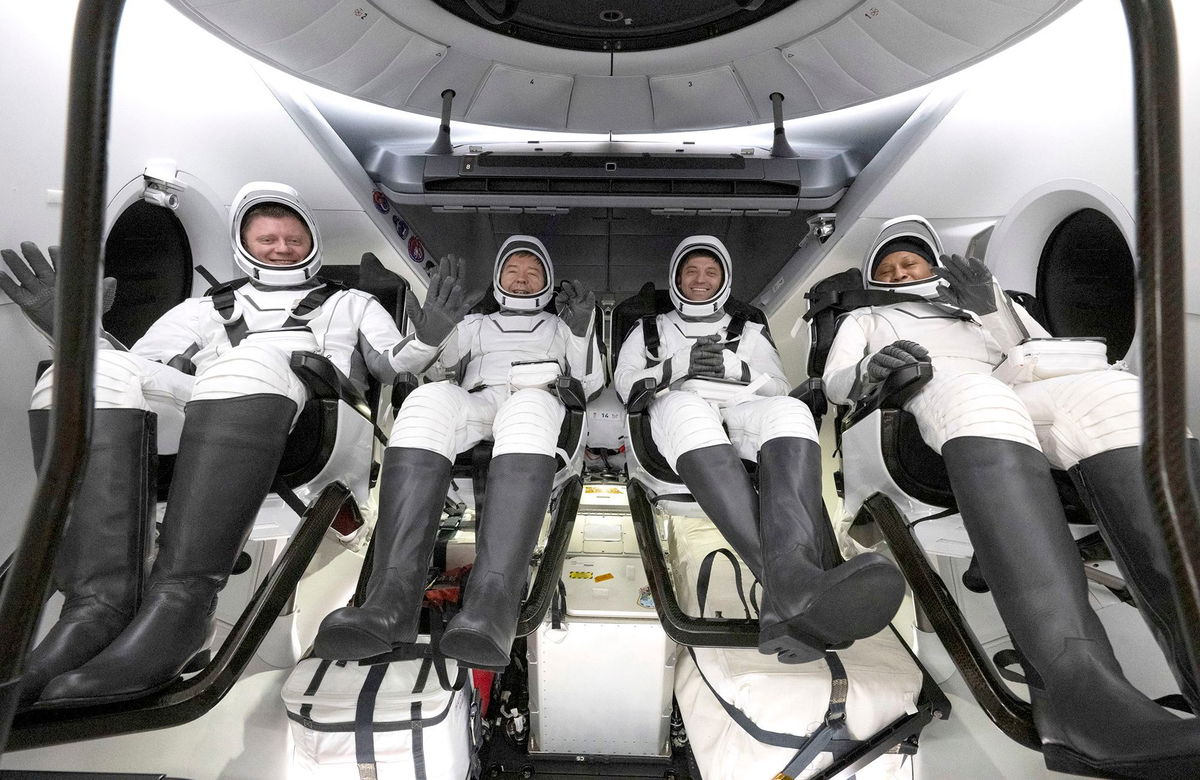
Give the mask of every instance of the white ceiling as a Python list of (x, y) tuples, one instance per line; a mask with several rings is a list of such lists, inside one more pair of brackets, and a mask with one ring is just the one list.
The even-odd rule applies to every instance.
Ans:
[(784, 94), (784, 119), (814, 115), (896, 94), (952, 73), (1030, 34), (1079, 1), (1067, 0), (801, 0), (765, 20), (700, 43), (648, 51), (613, 53), (569, 51), (519, 41), (464, 21), (429, 0), (167, 0), (193, 19), (260, 59), (321, 86), (384, 106), (438, 116), (444, 89), (456, 91), (452, 117), (480, 124), (587, 133), (659, 132), (752, 125), (771, 121), (771, 92)]

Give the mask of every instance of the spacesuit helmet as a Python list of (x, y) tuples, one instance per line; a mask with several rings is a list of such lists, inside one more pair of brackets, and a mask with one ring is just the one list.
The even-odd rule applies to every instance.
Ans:
[[(252, 279), (269, 286), (288, 286), (300, 284), (314, 277), (321, 266), (321, 249), (319, 231), (310, 211), (293, 187), (274, 182), (257, 181), (246, 184), (235, 197), (231, 211), (231, 240), (236, 264)], [(311, 248), (304, 257), (289, 265), (270, 264), (255, 257), (245, 243), (243, 234), (250, 221), (259, 216), (293, 216), (301, 221), (311, 237)]]
[[(493, 293), (502, 310), (518, 312), (530, 312), (544, 310), (553, 296), (554, 280), (553, 266), (548, 251), (541, 241), (530, 235), (515, 235), (508, 238), (502, 245), (496, 256), (493, 275)], [(545, 285), (541, 290), (527, 293), (516, 293), (505, 290), (501, 285), (501, 273), (510, 256), (523, 254), (535, 257), (541, 264), (545, 279)]]
[(887, 290), (933, 298), (938, 295), (938, 287), (946, 283), (936, 274), (923, 279), (898, 282), (883, 282), (874, 279), (874, 274), (880, 263), (890, 254), (901, 251), (913, 253), (925, 259), (935, 272), (940, 266), (939, 258), (943, 253), (941, 242), (936, 232), (927, 220), (917, 215), (908, 215), (887, 221), (865, 257), (862, 272), (866, 289)]
[[(732, 281), (732, 265), (728, 250), (719, 238), (709, 235), (695, 235), (684, 239), (676, 248), (672, 256), (669, 272), (669, 293), (672, 304), (681, 315), (692, 317), (704, 317), (721, 311), (730, 296)], [(703, 254), (714, 258), (722, 268), (722, 279), (717, 288), (709, 298), (701, 301), (690, 300), (680, 288), (680, 272), (685, 262), (691, 257), (699, 254)]]

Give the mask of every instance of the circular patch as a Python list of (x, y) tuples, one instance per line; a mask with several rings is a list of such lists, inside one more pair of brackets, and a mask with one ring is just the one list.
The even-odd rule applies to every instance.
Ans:
[(418, 237), (414, 236), (408, 240), (408, 248), (410, 256), (413, 262), (420, 264), (425, 258), (425, 249), (421, 241)]
[(385, 214), (391, 210), (390, 202), (384, 193), (378, 190), (373, 192), (372, 199), (375, 206), (378, 211)]
[(402, 239), (407, 239), (410, 229), (406, 222), (397, 215), (393, 215), (392, 220), (398, 235)]

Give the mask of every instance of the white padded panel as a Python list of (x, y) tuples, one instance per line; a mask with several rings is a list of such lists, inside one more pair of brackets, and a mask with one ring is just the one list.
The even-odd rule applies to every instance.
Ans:
[[(256, 49), (268, 43), (288, 38), (311, 24), (329, 11), (329, 0), (234, 0), (230, 2), (215, 4), (200, 11), (201, 15), (241, 44)], [(183, 5), (197, 5), (190, 2)]]
[(344, 1), (328, 9), (326, 13), (302, 29), (287, 37), (263, 45), (259, 48), (264, 54), (296, 72), (310, 77), (311, 72), (333, 61), (354, 47), (381, 18), (368, 13), (366, 20), (355, 15), (356, 6), (351, 2)]
[[(880, 11), (876, 16), (854, 15), (847, 18), (880, 49), (910, 66), (915, 73), (906, 73), (905, 78), (920, 78), (916, 74), (931, 76), (945, 72), (957, 64), (979, 55), (983, 47), (966, 42), (931, 25), (902, 7), (906, 2), (877, 2), (874, 7)], [(849, 40), (852, 45), (860, 43), (861, 39), (856, 35)], [(828, 46), (829, 39), (821, 37)]]
[(906, 85), (927, 79), (931, 74), (914, 68), (879, 44), (878, 40), (865, 30), (866, 23), (850, 17), (813, 36), (819, 44), (825, 49), (847, 76), (877, 95), (903, 90)]
[(537, 126), (550, 129), (565, 129), (574, 78), (569, 76), (543, 73), (499, 65), (494, 65), (467, 111), (466, 119), (477, 122), (519, 126), (526, 122), (536, 122)]
[(443, 89), (456, 90), (453, 118), (534, 129), (627, 133), (702, 129), (768, 122), (771, 115), (769, 93), (779, 91), (787, 97), (782, 110), (785, 120), (841, 108), (910, 89), (947, 74), (1031, 32), (1079, 0), (806, 0), (746, 28), (682, 47), (615, 54), (567, 51), (520, 41), (459, 19), (429, 0), (167, 0), (180, 9), (262, 59), (332, 89), (400, 109), (439, 116)]
[(377, 101), (385, 105), (398, 106), (404, 105), (420, 82), (437, 66), (441, 63), (446, 55), (446, 48), (414, 34), (404, 47), (376, 77), (356, 91), (355, 95)]
[(780, 50), (773, 48), (738, 60), (732, 64), (740, 80), (750, 92), (750, 100), (761, 122), (769, 122), (772, 118), (771, 92), (780, 92), (784, 97), (784, 115), (792, 114), (801, 115), (819, 112), (820, 107), (812, 91), (794, 68), (789, 66)]
[[(874, 92), (847, 74), (840, 64), (821, 43), (814, 38), (809, 38), (783, 50), (785, 61), (797, 71), (811, 90), (822, 110), (832, 110), (853, 103), (871, 99), (876, 96)], [(785, 112), (790, 108), (785, 102)]]
[(1000, 5), (990, 0), (955, 0), (962, 12), (954, 14), (946, 14), (944, 0), (903, 0), (902, 4), (908, 12), (930, 27), (941, 31), (981, 50), (1013, 34), (1036, 20), (1039, 15), (1054, 6), (1054, 2), (1035, 2), (1030, 4), (1041, 6), (1037, 11), (1021, 12), (1010, 5)]
[(440, 62), (421, 79), (409, 97), (407, 103), (398, 107), (439, 116), (442, 104), (441, 93), (448, 88), (454, 90), (456, 95), (452, 108), (452, 119), (464, 119), (471, 102), (492, 67), (492, 62), (469, 55), (460, 49), (452, 48), (446, 51)]
[(615, 77), (578, 76), (575, 80), (566, 129), (585, 131), (605, 124), (614, 116), (620, 115), (633, 126), (647, 128), (653, 126), (654, 112), (648, 80), (643, 76)]
[[(326, 64), (309, 70), (306, 75), (313, 80), (326, 84), (339, 84), (342, 91), (358, 95), (363, 87), (382, 76), (417, 36), (380, 15), (359, 38), (340, 55)], [(409, 89), (419, 80), (418, 76), (411, 79)], [(432, 67), (431, 61), (424, 70)]]
[(654, 112), (654, 125), (655, 129), (717, 127), (750, 124), (757, 121), (755, 114), (732, 67), (725, 66), (697, 73), (654, 77), (649, 80)]

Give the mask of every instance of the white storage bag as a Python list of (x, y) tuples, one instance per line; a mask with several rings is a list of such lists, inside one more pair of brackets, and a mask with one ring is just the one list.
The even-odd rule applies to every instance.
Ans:
[(370, 665), (310, 658), (299, 661), (281, 691), (294, 744), (293, 768), (298, 775), (323, 780), (408, 780), (463, 780), (471, 774), (477, 745), (478, 703), (466, 669), (447, 659), (443, 671), (428, 653), (422, 658)]

